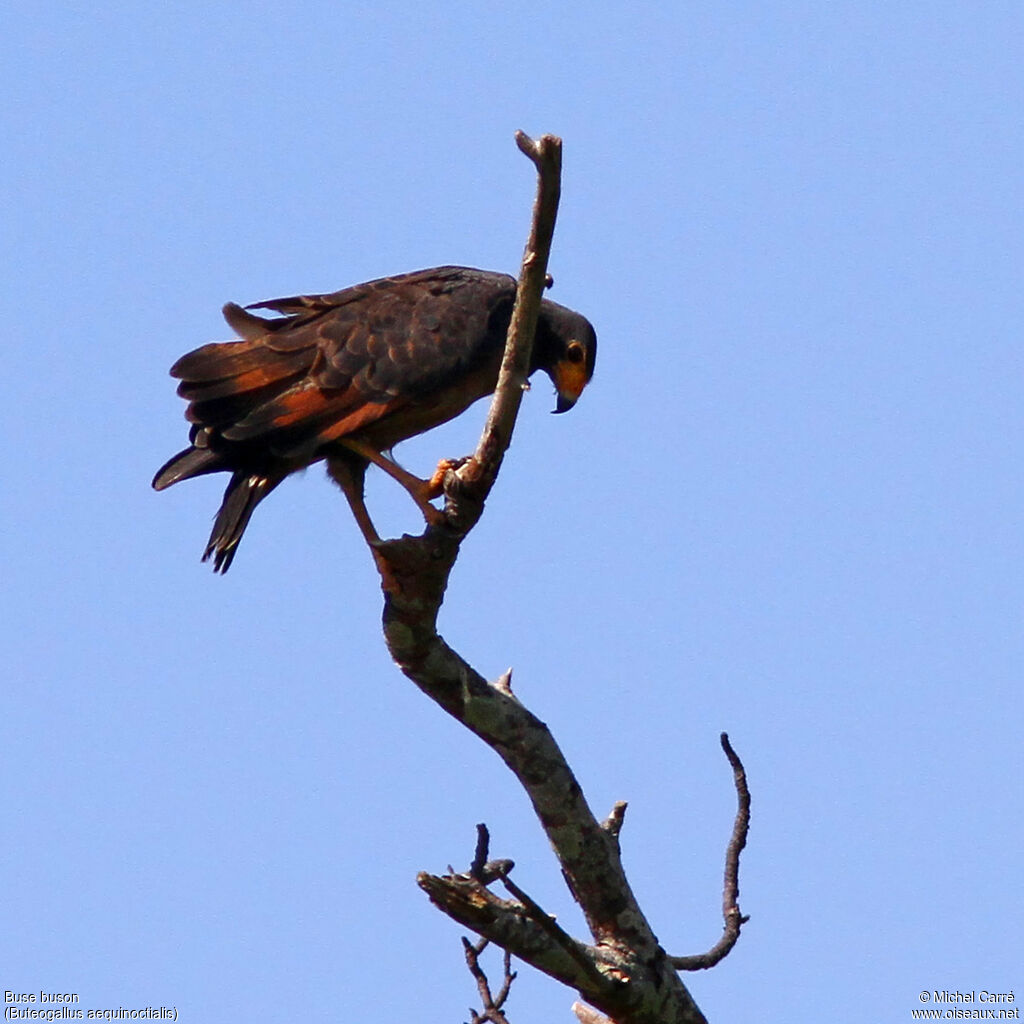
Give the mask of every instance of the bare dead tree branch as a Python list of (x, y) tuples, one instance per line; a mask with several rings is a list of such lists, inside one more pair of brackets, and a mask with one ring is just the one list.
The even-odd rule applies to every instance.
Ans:
[[(489, 832), (485, 824), (481, 823), (477, 825), (477, 845), (473, 860), (469, 870), (469, 877), (486, 886), (504, 877), (514, 868), (515, 862), (510, 859), (488, 860), (489, 840)], [(449, 871), (454, 875), (454, 870), (449, 867)]]
[(471, 1024), (481, 1024), (485, 1021), (489, 1021), (493, 1024), (510, 1024), (501, 1009), (508, 997), (512, 983), (516, 977), (516, 972), (511, 971), (511, 956), (507, 950), (503, 953), (503, 964), (504, 972), (502, 986), (496, 996), (492, 995), (489, 982), (479, 963), (479, 956), (490, 943), (486, 938), (481, 939), (475, 945), (463, 936), (462, 941), (467, 965), (476, 982), (483, 1006), (483, 1013), (479, 1014), (471, 1009)]
[(482, 882), (484, 869), (488, 859), (489, 845), (489, 832), (485, 823), (478, 823), (477, 828), (477, 844), (470, 870), (471, 876), (476, 880)]
[[(485, 426), (473, 457), (444, 475), (445, 510), (443, 523), (429, 526), (421, 537), (406, 536), (372, 545), (385, 596), (383, 627), (389, 651), (401, 670), (428, 696), (496, 751), (523, 785), (558, 858), (567, 883), (582, 910), (594, 944), (572, 938), (508, 877), (511, 861), (487, 861), (488, 837), (481, 828), (470, 872), (438, 876), (421, 872), (416, 880), (434, 904), (454, 920), (575, 990), (617, 1024), (700, 1024), (705, 1021), (643, 915), (622, 869), (618, 838), (626, 805), (618, 803), (604, 823), (597, 822), (573, 773), (549, 730), (510, 691), (511, 670), (492, 685), (470, 666), (437, 632), (437, 619), (449, 576), (464, 538), (479, 518), (510, 442), (529, 366), (560, 191), (561, 141), (550, 135), (535, 141), (518, 132), (516, 142), (538, 169), (538, 188), (499, 380)], [(516, 899), (503, 901), (486, 887), (499, 877)]]
[(494, 398), (474, 456), (459, 474), (464, 482), (476, 480), (485, 482), (488, 490), (493, 483), (511, 439), (523, 392), (527, 385), (531, 351), (543, 293), (549, 279), (546, 272), (560, 197), (562, 152), (561, 139), (547, 134), (536, 142), (520, 131), (516, 133), (516, 145), (535, 165), (538, 175), (538, 188), (529, 236), (524, 254), (506, 348)]
[(485, 937), (536, 968), (576, 990), (593, 988), (593, 981), (580, 964), (580, 956), (589, 948), (575, 940), (581, 955), (572, 956), (535, 920), (521, 903), (501, 899), (467, 875), (436, 876), (420, 872), (416, 881), (433, 903), (455, 921)]
[[(504, 1004), (510, 991), (512, 982), (516, 979), (518, 973), (511, 970), (511, 953), (506, 949), (503, 953), (503, 981), (502, 986), (495, 998), (495, 1004), (500, 1009)], [(482, 939), (481, 942), (487, 941)]]
[(673, 966), (680, 970), (695, 971), (713, 967), (729, 953), (738, 939), (742, 925), (748, 921), (748, 917), (741, 915), (738, 903), (738, 879), (740, 854), (746, 844), (750, 818), (750, 796), (744, 767), (731, 745), (727, 734), (722, 732), (720, 742), (733, 770), (738, 806), (732, 834), (726, 852), (723, 893), (723, 914), (725, 925), (722, 937), (716, 945), (703, 954), (670, 958)]
[(531, 918), (541, 926), (565, 952), (570, 955), (597, 986), (604, 986), (605, 979), (585, 949), (557, 924), (555, 917), (546, 913), (535, 901), (512, 881), (506, 874), (501, 879), (504, 885), (521, 903)]

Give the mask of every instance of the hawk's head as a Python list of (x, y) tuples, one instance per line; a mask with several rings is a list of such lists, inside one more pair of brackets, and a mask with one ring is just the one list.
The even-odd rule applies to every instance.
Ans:
[(563, 413), (572, 408), (593, 376), (596, 358), (597, 339), (594, 328), (584, 316), (549, 300), (543, 300), (538, 323), (533, 356), (534, 367), (545, 371), (554, 383), (557, 395), (556, 413)]

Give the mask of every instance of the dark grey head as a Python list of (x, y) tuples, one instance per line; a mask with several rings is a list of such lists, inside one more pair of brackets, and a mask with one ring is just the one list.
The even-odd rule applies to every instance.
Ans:
[(595, 330), (585, 317), (563, 306), (546, 299), (542, 301), (532, 359), (533, 369), (542, 369), (548, 374), (555, 386), (557, 394), (556, 414), (565, 412), (573, 407), (594, 373), (597, 343)]

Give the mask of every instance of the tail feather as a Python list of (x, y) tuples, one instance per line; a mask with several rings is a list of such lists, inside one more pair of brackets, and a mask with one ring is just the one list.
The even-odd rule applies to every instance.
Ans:
[(224, 573), (230, 566), (241, 538), (258, 503), (277, 486), (282, 477), (274, 478), (260, 475), (235, 472), (227, 487), (221, 507), (218, 513), (202, 559), (206, 561), (213, 556), (215, 572)]
[(153, 488), (158, 491), (162, 490), (181, 480), (215, 472), (224, 468), (221, 457), (210, 449), (191, 447), (180, 452), (170, 459), (156, 474), (152, 482)]

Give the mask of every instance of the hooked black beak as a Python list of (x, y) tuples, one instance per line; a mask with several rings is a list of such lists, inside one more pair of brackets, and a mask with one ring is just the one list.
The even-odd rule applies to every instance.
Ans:
[(555, 385), (557, 396), (557, 403), (553, 413), (563, 413), (573, 408), (586, 385), (589, 378), (582, 356), (582, 346), (580, 346), (580, 358), (575, 360), (566, 358), (557, 362), (550, 372), (551, 379)]

